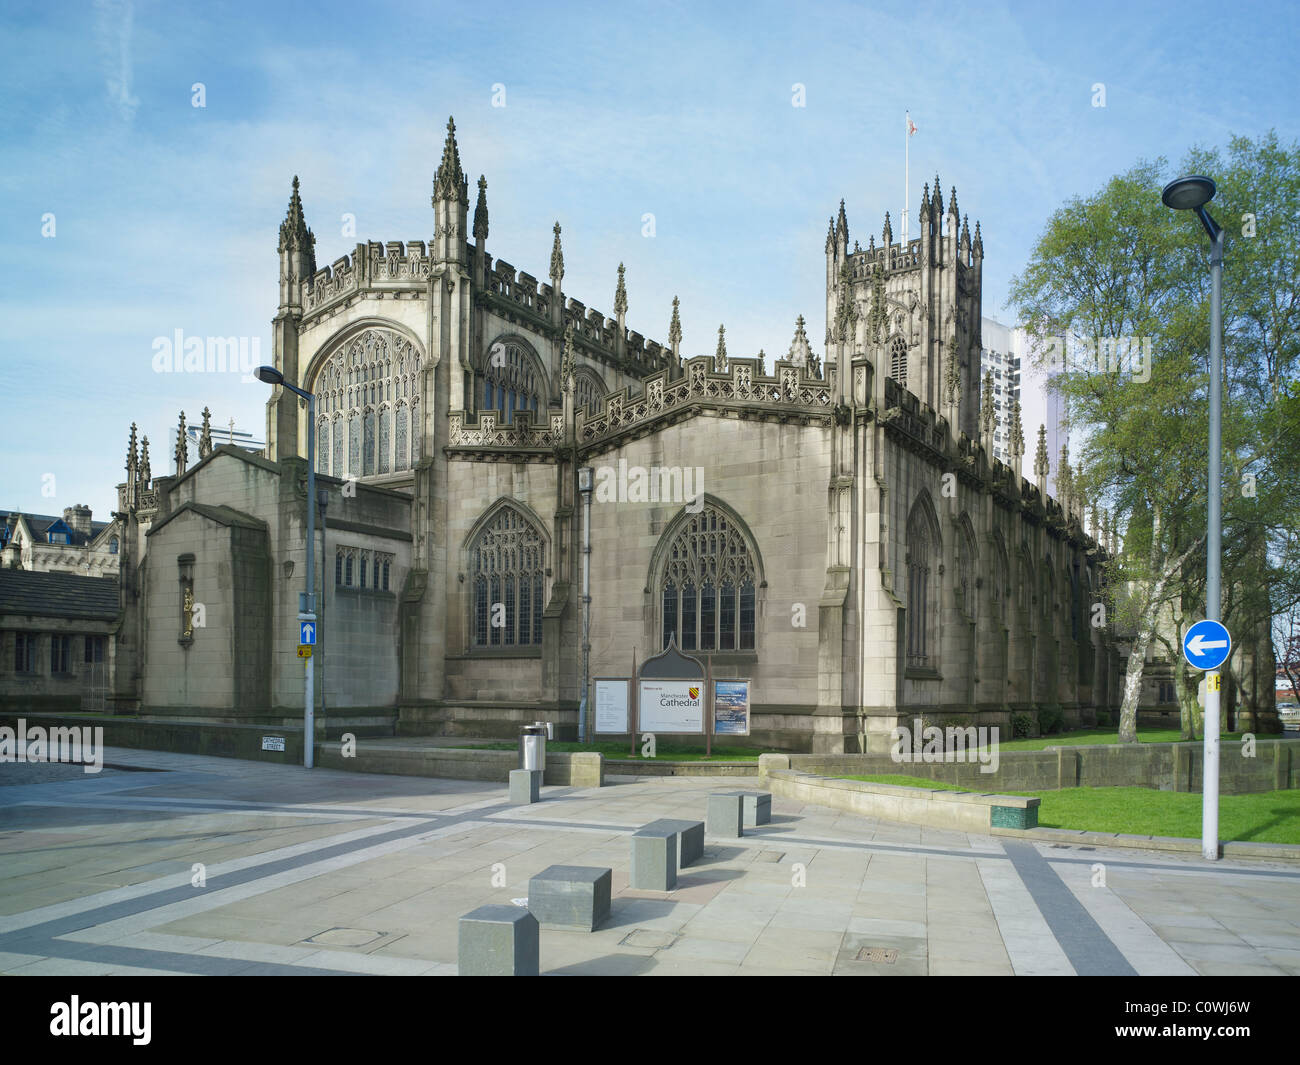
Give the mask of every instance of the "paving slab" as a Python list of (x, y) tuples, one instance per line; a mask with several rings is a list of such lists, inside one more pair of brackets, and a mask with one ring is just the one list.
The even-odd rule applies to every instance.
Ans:
[[(1208, 865), (1195, 854), (1110, 848), (1100, 839), (1082, 846), (896, 825), (774, 797), (771, 822), (730, 840), (713, 839), (671, 892), (633, 892), (627, 889), (629, 836), (655, 817), (697, 820), (710, 795), (736, 784), (724, 777), (634, 778), (603, 788), (550, 788), (545, 804), (511, 806), (500, 784), (373, 775), (110, 748), (110, 760), (166, 773), (118, 773), (89, 781), (65, 775), (0, 788), (0, 972), (78, 974), (337, 972), (380, 975), (455, 974), (458, 917), (484, 905), (512, 905), (527, 896), (530, 877), (555, 864), (613, 869), (611, 919), (595, 933), (542, 932), (541, 971), (553, 975), (1015, 975), (1084, 973), (1300, 975), (1300, 869), (1278, 859), (1233, 857)], [(1105, 865), (1105, 885), (1094, 885), (1095, 864)], [(204, 866), (204, 883), (191, 882), (195, 864)], [(891, 961), (878, 961), (873, 951), (896, 951)]]

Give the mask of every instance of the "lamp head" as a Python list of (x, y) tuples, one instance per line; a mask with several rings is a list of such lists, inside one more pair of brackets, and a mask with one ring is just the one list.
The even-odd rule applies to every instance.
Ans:
[(271, 366), (261, 366), (254, 371), (254, 375), (258, 380), (271, 385), (279, 385), (283, 383), (284, 379), (283, 374)]
[(1167, 207), (1177, 210), (1195, 210), (1203, 207), (1215, 196), (1216, 186), (1209, 177), (1192, 175), (1178, 178), (1166, 185), (1162, 192), (1162, 201)]

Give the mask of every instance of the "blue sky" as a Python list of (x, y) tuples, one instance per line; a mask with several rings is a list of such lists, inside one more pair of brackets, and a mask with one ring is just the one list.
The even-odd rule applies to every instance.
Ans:
[[(827, 220), (844, 197), (852, 240), (879, 234), (885, 210), (902, 211), (905, 109), (913, 115), (911, 208), (936, 170), (984, 235), (985, 314), (1011, 321), (1005, 294), (1052, 210), (1144, 157), (1179, 159), (1191, 145), (1225, 145), (1231, 134), (1298, 136), (1291, 53), (1300, 18), (1293, 4), (1020, 3), (487, 5), (450, 4), (7, 2), (0, 22), (0, 249), (8, 276), (2, 307), (8, 363), (0, 412), (5, 430), (0, 506), (48, 513), (85, 501), (101, 520), (115, 504), (131, 421), (151, 438), (154, 473), (170, 472), (168, 437), (182, 408), (193, 423), (207, 404), (218, 422), (264, 435), (266, 386), (231, 375), (154, 373), (153, 339), (174, 334), (259, 337), (267, 363), (277, 296), (277, 230), (296, 173), (322, 265), (350, 251), (357, 240), (431, 239), (430, 193), (448, 114), (455, 115), (463, 164), (472, 184), (482, 172), (489, 182), (490, 252), (541, 278), (547, 273), (553, 221), (564, 226), (565, 293), (612, 314), (617, 263), (626, 263), (630, 328), (664, 342), (674, 294), (680, 296), (686, 353), (712, 353), (723, 322), (731, 355), (784, 354), (801, 313), (819, 355), (824, 328), (824, 240)], [(206, 107), (192, 107), (193, 83), (204, 83)], [(343, 214), (356, 216), (356, 237), (342, 236)], [(792, 107), (794, 84), (805, 85), (806, 107)], [(643, 214), (655, 214), (655, 237), (642, 236)], [(55, 215), (55, 237), (42, 237), (44, 215)], [(1092, 106), (1096, 82), (1105, 84), (1105, 107)], [(505, 107), (491, 106), (496, 83), (505, 86)]]

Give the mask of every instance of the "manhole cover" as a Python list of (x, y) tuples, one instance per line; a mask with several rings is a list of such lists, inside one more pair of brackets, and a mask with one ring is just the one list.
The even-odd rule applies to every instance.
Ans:
[(889, 964), (895, 963), (899, 954), (896, 948), (862, 947), (858, 953), (855, 960)]
[(645, 929), (637, 929), (630, 933), (621, 941), (621, 945), (639, 948), (656, 949), (663, 949), (671, 946), (677, 938), (676, 934)]
[(759, 862), (778, 863), (784, 858), (784, 852), (766, 851), (761, 851), (755, 856), (754, 861)]
[(354, 928), (335, 927), (311, 937), (307, 942), (329, 945), (358, 947), (363, 946), (383, 937), (386, 933), (377, 931)]

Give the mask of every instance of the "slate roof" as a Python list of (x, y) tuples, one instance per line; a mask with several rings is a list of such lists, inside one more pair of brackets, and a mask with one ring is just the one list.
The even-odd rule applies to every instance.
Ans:
[(119, 615), (119, 586), (116, 578), (87, 577), (77, 574), (0, 569), (0, 615), (29, 615), (51, 617), (90, 618), (112, 620)]
[[(51, 526), (64, 520), (61, 516), (41, 515), (24, 512), (0, 511), (0, 524), (6, 524), (11, 516), (15, 519), (21, 515), (25, 519), (26, 523), (37, 543), (44, 544), (48, 542), (47, 532)], [(70, 546), (84, 546), (101, 533), (110, 523), (91, 520), (91, 534), (79, 533), (68, 525)]]

